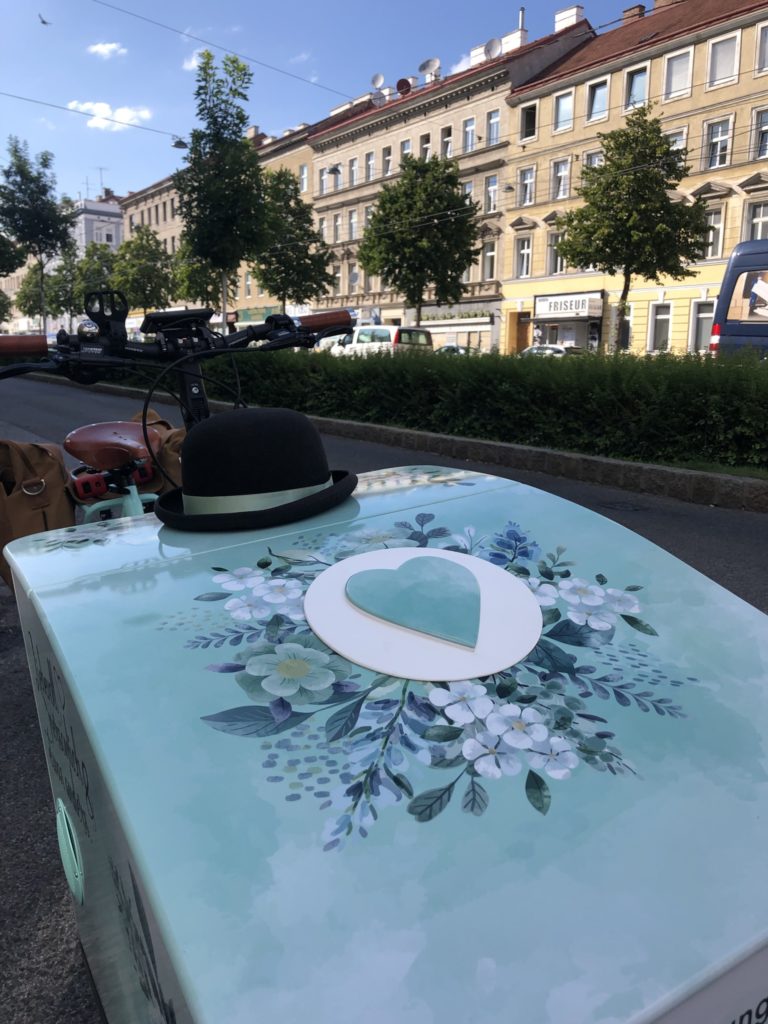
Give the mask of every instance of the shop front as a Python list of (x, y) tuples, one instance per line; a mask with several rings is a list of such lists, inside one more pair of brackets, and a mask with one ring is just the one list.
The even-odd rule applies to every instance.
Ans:
[(532, 344), (554, 344), (574, 346), (596, 350), (600, 345), (604, 299), (602, 291), (536, 296), (534, 300), (533, 327)]

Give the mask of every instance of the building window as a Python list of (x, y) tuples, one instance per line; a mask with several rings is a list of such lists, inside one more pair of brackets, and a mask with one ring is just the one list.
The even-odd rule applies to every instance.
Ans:
[(392, 146), (387, 146), (382, 149), (382, 172), (383, 176), (388, 176), (392, 174)]
[(674, 150), (685, 150), (686, 148), (687, 128), (679, 128), (665, 133), (665, 136)]
[(709, 301), (694, 302), (692, 314), (692, 326), (691, 351), (695, 353), (708, 353), (714, 315), (714, 302)]
[(334, 295), (339, 295), (341, 291), (341, 264), (332, 264), (333, 292)]
[(357, 238), (357, 210), (350, 210), (348, 213), (348, 239), (353, 240)]
[(428, 133), (420, 135), (419, 157), (424, 160), (429, 160), (431, 153), (431, 135)]
[(473, 151), (475, 147), (475, 118), (468, 118), (463, 121), (462, 126), (462, 147), (465, 154)]
[(692, 50), (687, 50), (666, 56), (664, 74), (663, 100), (670, 100), (689, 95), (691, 90)]
[(530, 236), (523, 236), (516, 239), (515, 250), (515, 269), (517, 278), (527, 278), (531, 276), (531, 268), (532, 240)]
[(322, 240), (326, 242), (326, 217), (318, 217), (318, 232), (320, 235)]
[(495, 279), (496, 245), (495, 241), (483, 242), (481, 259), (482, 263), (482, 280), (489, 281)]
[(474, 190), (474, 181), (465, 181), (462, 185), (462, 190), (464, 195), (471, 201), (473, 196)]
[(753, 159), (764, 159), (768, 158), (768, 108), (755, 112), (754, 147)]
[(358, 183), (358, 160), (355, 156), (348, 161), (348, 179), (350, 188)]
[(529, 140), (535, 138), (537, 134), (537, 102), (520, 107), (520, 140)]
[(176, 237), (172, 235), (171, 240), (171, 251), (174, 255), (176, 252)]
[(144, 226), (145, 220), (144, 210), (140, 210), (140, 224)]
[(245, 275), (244, 288), (245, 298), (251, 298), (252, 294), (252, 275), (249, 270)]
[(110, 245), (113, 241), (113, 234), (110, 232), (106, 232), (105, 235), (105, 242)]
[(364, 209), (364, 229), (367, 229), (370, 225), (373, 214), (373, 205), (366, 205)]
[(451, 158), (453, 150), (452, 149), (452, 126), (446, 126), (441, 129), (441, 154), (442, 158), (447, 159)]
[(328, 173), (326, 168), (322, 168), (319, 172), (319, 194), (323, 195), (327, 192), (327, 187)]
[(604, 153), (600, 150), (596, 150), (585, 153), (583, 162), (585, 167), (596, 167), (603, 166), (605, 162)]
[(298, 180), (299, 182), (299, 189), (301, 193), (306, 193), (308, 186), (308, 167), (305, 163), (299, 166)]
[(486, 146), (498, 144), (500, 140), (500, 114), (499, 110), (493, 110), (488, 113), (486, 117)]
[(341, 164), (335, 164), (329, 169), (334, 185), (334, 191), (341, 189), (343, 186), (343, 169)]
[(176, 207), (175, 198), (171, 196), (170, 205), (171, 219), (175, 218), (176, 214)]
[(341, 223), (342, 217), (340, 213), (338, 213), (333, 215), (333, 242), (339, 242), (341, 239)]
[(738, 76), (739, 39), (738, 33), (709, 42), (707, 84), (709, 88), (720, 86), (735, 82)]
[(359, 279), (357, 264), (351, 261), (348, 265), (348, 292), (351, 293), (357, 290), (357, 286)]
[(133, 233), (135, 226), (135, 216), (132, 212), (129, 216), (128, 224), (129, 228), (129, 233)]
[(552, 165), (552, 188), (551, 192), (553, 200), (567, 198), (569, 195), (569, 166), (570, 160), (567, 158), (554, 161)]
[(573, 92), (570, 91), (554, 96), (554, 105), (553, 131), (556, 132), (572, 129), (573, 125)]
[(410, 156), (412, 153), (412, 145), (410, 139), (406, 139), (401, 142), (400, 147), (400, 155), (401, 163), (406, 156)]
[(557, 250), (557, 246), (564, 236), (561, 232), (551, 232), (548, 238), (548, 263), (547, 270), (548, 274), (553, 275), (561, 274), (565, 273), (566, 267), (565, 260), (560, 255)]
[(750, 232), (749, 236), (750, 240), (757, 240), (768, 239), (768, 202), (760, 202), (749, 205), (749, 224)]
[(167, 202), (163, 200), (162, 205), (162, 218), (163, 222), (167, 222)]
[(637, 67), (626, 72), (625, 83), (625, 109), (631, 109), (635, 107), (644, 105), (647, 101), (648, 95), (648, 70), (647, 66)]
[(518, 176), (518, 202), (520, 206), (524, 206), (533, 205), (535, 201), (535, 166), (520, 169)]
[(667, 352), (669, 348), (670, 338), (671, 304), (654, 304), (652, 309), (648, 350), (652, 352)]
[(608, 111), (608, 79), (603, 80), (591, 83), (587, 86), (587, 121), (603, 120), (607, 117)]
[(498, 189), (498, 175), (492, 175), (485, 178), (484, 197), (484, 213), (494, 213), (497, 211)]
[(756, 73), (762, 73), (768, 71), (768, 24), (764, 24), (758, 27), (756, 35), (757, 40)]
[(708, 209), (706, 212), (707, 234), (707, 245), (704, 258), (708, 260), (720, 258), (722, 253), (722, 243), (723, 211), (721, 207)]
[(159, 226), (160, 220), (160, 207), (157, 203), (154, 208), (155, 218), (155, 224)]
[(715, 168), (728, 165), (730, 156), (730, 118), (708, 123), (707, 128), (706, 145), (707, 145), (705, 166), (709, 168)]
[(374, 177), (375, 166), (374, 163), (374, 152), (369, 152), (365, 154), (365, 181), (371, 181)]

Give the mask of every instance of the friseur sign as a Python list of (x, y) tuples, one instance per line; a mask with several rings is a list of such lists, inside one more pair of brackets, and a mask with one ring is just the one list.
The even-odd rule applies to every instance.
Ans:
[(534, 319), (568, 318), (594, 318), (602, 316), (603, 300), (601, 291), (594, 293), (577, 293), (535, 297)]

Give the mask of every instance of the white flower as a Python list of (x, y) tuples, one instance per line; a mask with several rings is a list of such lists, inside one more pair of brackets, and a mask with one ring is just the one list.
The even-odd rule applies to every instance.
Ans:
[(500, 748), (500, 742), (498, 737), (489, 732), (481, 732), (474, 738), (467, 739), (462, 746), (462, 753), (465, 759), (472, 762), (475, 770), (486, 778), (500, 778), (503, 774), (512, 776), (518, 774), (522, 767), (520, 761), (512, 754)]
[(516, 749), (529, 749), (535, 745), (547, 739), (548, 729), (543, 723), (542, 715), (533, 708), (529, 707), (522, 709), (516, 704), (506, 704), (486, 717), (486, 727), (489, 733), (499, 737), (507, 746)]
[(577, 625), (586, 625), (595, 630), (610, 630), (618, 618), (608, 605), (606, 591), (597, 584), (591, 584), (581, 578), (563, 579), (559, 584), (559, 594), (570, 606), (566, 616)]
[(234, 597), (224, 603), (224, 607), (236, 621), (246, 621), (257, 620), (269, 617), (273, 614), (273, 610), (266, 606), (260, 598), (254, 597), (252, 592), (241, 597)]
[(253, 594), (269, 604), (281, 604), (301, 600), (303, 593), (302, 584), (297, 580), (284, 577), (275, 577), (262, 581), (253, 588)]
[(557, 589), (553, 584), (543, 582), (540, 578), (530, 577), (526, 581), (541, 607), (550, 607), (555, 605), (558, 597), (558, 593)]
[(538, 770), (544, 770), (552, 779), (563, 780), (569, 778), (573, 769), (578, 765), (579, 759), (565, 739), (558, 737), (550, 737), (548, 744), (530, 750), (527, 754), (530, 766)]
[(633, 593), (630, 593), (611, 588), (607, 588), (606, 593), (608, 599), (607, 603), (610, 611), (620, 615), (629, 614), (635, 614), (641, 611), (640, 605)]
[(280, 697), (289, 697), (298, 693), (303, 689), (314, 693), (329, 688), (335, 681), (334, 673), (327, 667), (330, 660), (329, 655), (317, 650), (305, 647), (297, 643), (285, 643), (275, 646), (274, 653), (253, 656), (247, 662), (245, 670), (248, 674), (262, 678), (261, 685), (266, 691)]
[(443, 709), (446, 716), (452, 721), (462, 725), (471, 724), (476, 718), (483, 719), (493, 710), (493, 701), (487, 696), (485, 687), (468, 681), (450, 682), (448, 690), (438, 687), (433, 687), (429, 693), (429, 700), (435, 706)]
[(356, 553), (360, 553), (385, 548), (418, 547), (418, 541), (409, 539), (412, 531), (405, 528), (393, 526), (389, 527), (368, 527), (349, 534), (345, 539), (344, 550)]
[(213, 582), (221, 585), (222, 589), (230, 591), (241, 591), (245, 589), (249, 589), (261, 583), (264, 578), (264, 573), (260, 570), (246, 567), (242, 567), (230, 572), (219, 573), (213, 576)]

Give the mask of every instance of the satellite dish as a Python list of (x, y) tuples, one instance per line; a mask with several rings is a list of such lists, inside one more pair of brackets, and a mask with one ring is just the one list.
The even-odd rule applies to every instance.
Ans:
[(375, 90), (379, 90), (384, 83), (385, 79), (383, 73), (376, 73), (372, 76), (371, 83)]
[(502, 46), (500, 38), (492, 38), (485, 44), (484, 51), (486, 59), (492, 59), (500, 55)]
[(438, 71), (440, 67), (440, 62), (438, 58), (429, 58), (421, 63), (418, 69), (421, 74), (432, 74)]
[(407, 78), (402, 78), (396, 82), (396, 88), (398, 92), (401, 96), (405, 96), (409, 94), (412, 88), (411, 81)]
[(371, 102), (374, 107), (381, 107), (386, 104), (387, 98), (385, 94), (379, 89), (378, 89), (372, 93), (371, 98)]

